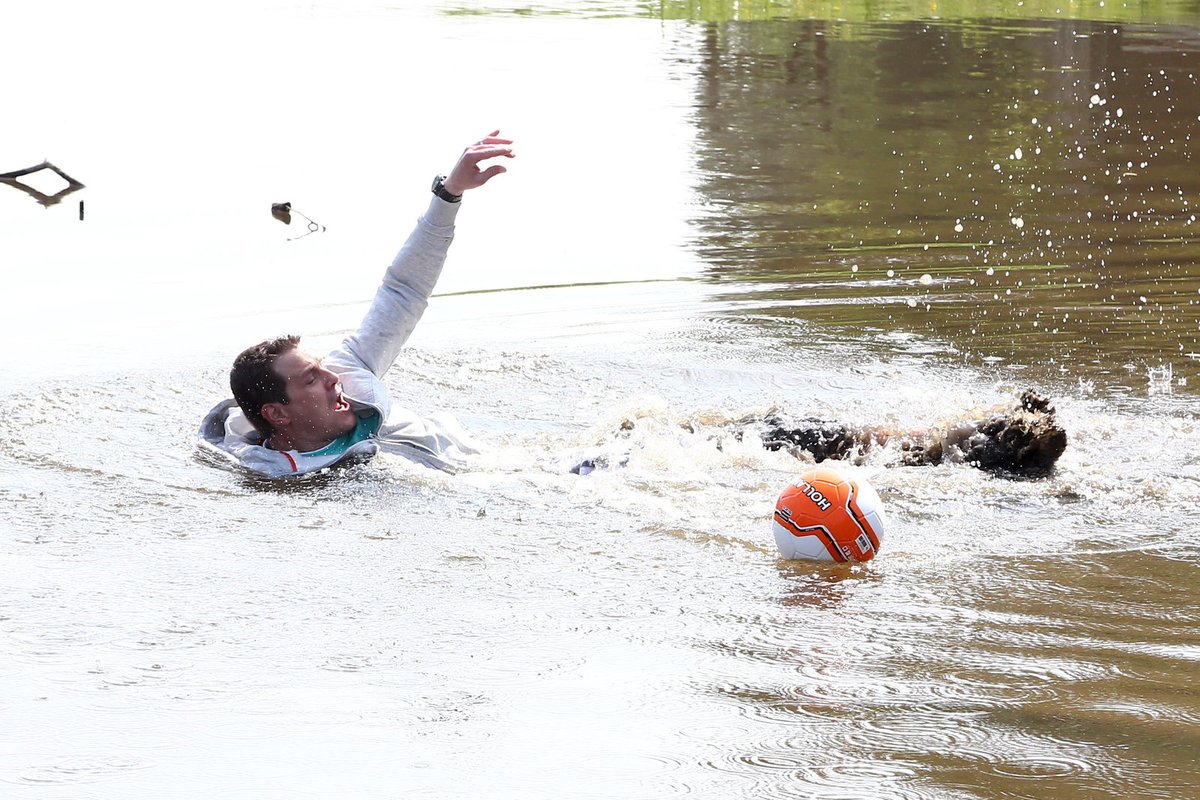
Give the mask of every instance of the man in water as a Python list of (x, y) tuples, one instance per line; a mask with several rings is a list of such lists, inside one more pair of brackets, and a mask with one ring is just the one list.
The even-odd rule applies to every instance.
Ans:
[(234, 399), (222, 402), (208, 414), (201, 426), (201, 441), (242, 466), (268, 477), (299, 475), (386, 450), (435, 468), (453, 472), (477, 447), (452, 417), (441, 415), (423, 418), (392, 404), (383, 377), (419, 321), (445, 261), (462, 195), (507, 170), (501, 164), (480, 167), (489, 158), (513, 158), (512, 142), (495, 131), (466, 148), (448, 175), (434, 180), (431, 203), (384, 276), (371, 306), (356, 332), (323, 359), (301, 350), (298, 336), (275, 337), (248, 348), (236, 358), (229, 378)]

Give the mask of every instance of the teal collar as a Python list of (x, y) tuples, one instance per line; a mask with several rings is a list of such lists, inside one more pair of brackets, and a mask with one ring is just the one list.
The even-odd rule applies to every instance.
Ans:
[(369, 438), (377, 432), (381, 426), (382, 421), (380, 415), (373, 411), (369, 416), (360, 418), (353, 430), (337, 438), (318, 450), (300, 453), (306, 457), (320, 457), (334, 455), (340, 455), (354, 445)]

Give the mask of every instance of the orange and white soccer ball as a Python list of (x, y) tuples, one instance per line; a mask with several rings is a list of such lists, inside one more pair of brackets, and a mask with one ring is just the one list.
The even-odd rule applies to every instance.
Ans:
[(876, 491), (864, 479), (851, 477), (828, 467), (818, 467), (807, 471), (793, 484), (784, 489), (778, 499), (773, 519), (773, 530), (778, 547), (784, 558), (842, 562), (863, 562), (871, 560), (878, 552), (886, 524), (882, 503)]

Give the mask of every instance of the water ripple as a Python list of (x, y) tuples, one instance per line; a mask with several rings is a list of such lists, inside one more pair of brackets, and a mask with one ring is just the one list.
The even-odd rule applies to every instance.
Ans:
[(919, 773), (915, 764), (857, 756), (827, 747), (811, 747), (805, 742), (784, 741), (762, 744), (756, 752), (730, 755), (723, 758), (703, 762), (702, 766), (715, 772), (742, 776), (751, 780), (753, 787), (745, 796), (760, 798), (793, 798), (800, 796), (815, 798), (876, 799), (883, 796), (905, 800), (927, 800), (938, 795), (913, 785)]
[(116, 756), (95, 756), (93, 757), (80, 757), (32, 766), (19, 774), (18, 780), (25, 784), (60, 785), (85, 784), (107, 780), (126, 773), (145, 768), (144, 764)]
[(1035, 779), (1050, 777), (1063, 777), (1088, 773), (1094, 771), (1095, 766), (1084, 760), (1075, 758), (1042, 756), (1015, 759), (993, 764), (991, 770), (996, 774), (1012, 777)]

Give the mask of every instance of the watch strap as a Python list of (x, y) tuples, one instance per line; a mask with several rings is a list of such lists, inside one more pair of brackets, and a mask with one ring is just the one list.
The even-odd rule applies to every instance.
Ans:
[(446, 176), (438, 175), (434, 180), (431, 189), (434, 194), (443, 200), (450, 203), (456, 203), (460, 202), (462, 198), (461, 194), (453, 194), (446, 189), (444, 183)]

